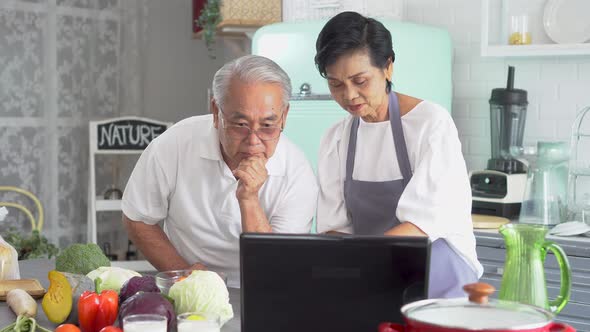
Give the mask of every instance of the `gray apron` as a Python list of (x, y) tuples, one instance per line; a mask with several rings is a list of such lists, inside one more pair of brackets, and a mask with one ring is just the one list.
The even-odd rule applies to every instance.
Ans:
[[(352, 175), (354, 167), (359, 119), (354, 117), (351, 128), (346, 164), (346, 177), (344, 183), (344, 196), (349, 218), (351, 218), (354, 234), (375, 235), (382, 235), (388, 230), (400, 224), (396, 212), (399, 199), (412, 176), (412, 172), (405, 142), (399, 109), (399, 104), (395, 92), (390, 92), (389, 97), (389, 115), (397, 159), (403, 178), (398, 180), (376, 182), (353, 180)], [(463, 285), (478, 281), (477, 275), (461, 257), (448, 245), (447, 241), (441, 238), (432, 243), (431, 247), (428, 298), (437, 298), (461, 297), (465, 295), (462, 289)]]

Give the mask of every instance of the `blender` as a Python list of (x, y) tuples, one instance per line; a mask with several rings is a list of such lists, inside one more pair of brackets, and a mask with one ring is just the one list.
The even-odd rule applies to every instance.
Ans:
[(491, 141), (491, 157), (488, 161), (487, 170), (470, 172), (470, 181), (472, 192), (472, 213), (504, 217), (510, 219), (518, 218), (527, 180), (527, 166), (521, 157), (523, 149), (523, 136), (526, 118), (526, 111), (528, 103), (526, 90), (514, 89), (514, 67), (509, 65), (507, 84), (506, 88), (496, 88), (492, 90), (490, 102)]

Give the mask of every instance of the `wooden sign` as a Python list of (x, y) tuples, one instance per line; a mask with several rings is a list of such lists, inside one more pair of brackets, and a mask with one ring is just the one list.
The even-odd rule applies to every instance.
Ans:
[(166, 124), (135, 118), (137, 119), (119, 119), (114, 121), (97, 124), (97, 150), (142, 150), (146, 148), (150, 142), (164, 132), (167, 128)]

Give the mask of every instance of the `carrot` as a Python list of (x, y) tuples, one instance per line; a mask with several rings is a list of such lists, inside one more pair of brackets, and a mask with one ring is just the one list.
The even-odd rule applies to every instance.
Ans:
[(8, 305), (18, 317), (22, 315), (29, 317), (35, 317), (37, 312), (37, 304), (35, 300), (25, 291), (21, 289), (11, 289), (7, 294), (6, 301)]

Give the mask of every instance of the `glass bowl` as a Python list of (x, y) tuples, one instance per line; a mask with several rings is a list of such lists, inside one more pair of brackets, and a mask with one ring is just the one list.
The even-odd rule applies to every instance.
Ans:
[(165, 271), (157, 273), (155, 277), (157, 287), (158, 287), (163, 295), (168, 295), (170, 289), (172, 285), (176, 282), (183, 280), (191, 274), (194, 270), (174, 270), (170, 271)]

